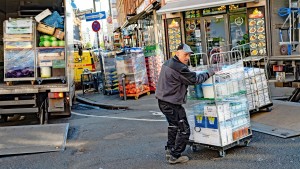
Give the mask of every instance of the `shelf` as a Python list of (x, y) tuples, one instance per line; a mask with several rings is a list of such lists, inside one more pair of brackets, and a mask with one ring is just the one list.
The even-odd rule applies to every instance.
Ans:
[(244, 62), (255, 61), (259, 61), (267, 57), (265, 56), (250, 56), (243, 59)]
[(35, 48), (31, 47), (33, 48), (4, 48), (4, 50), (33, 50)]
[(65, 46), (63, 47), (36, 47), (39, 49), (61, 49), (65, 48)]

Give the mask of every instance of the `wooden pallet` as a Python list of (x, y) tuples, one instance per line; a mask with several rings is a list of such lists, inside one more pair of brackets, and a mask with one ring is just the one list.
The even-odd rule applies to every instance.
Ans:
[[(150, 95), (150, 93), (151, 95), (150, 90), (145, 90), (137, 94), (127, 94), (126, 97), (134, 97), (136, 101), (137, 100), (138, 100), (141, 95), (145, 94)], [(122, 93), (120, 93), (120, 97), (124, 97), (124, 94)]]

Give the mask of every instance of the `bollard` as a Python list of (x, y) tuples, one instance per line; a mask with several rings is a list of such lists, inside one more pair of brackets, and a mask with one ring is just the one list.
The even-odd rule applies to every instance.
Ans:
[(124, 101), (128, 100), (127, 99), (126, 92), (126, 88), (125, 79), (126, 75), (124, 73), (121, 75), (122, 79), (123, 93), (124, 97)]

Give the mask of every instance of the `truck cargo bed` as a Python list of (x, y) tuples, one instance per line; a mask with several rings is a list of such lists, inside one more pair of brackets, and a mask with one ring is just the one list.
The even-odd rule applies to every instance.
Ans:
[(0, 83), (0, 95), (7, 94), (21, 94), (32, 93), (36, 93), (48, 91), (53, 92), (69, 92), (69, 89), (67, 84), (57, 83), (45, 84), (40, 85), (22, 84), (18, 84), (11, 86), (7, 86), (6, 84), (2, 83)]

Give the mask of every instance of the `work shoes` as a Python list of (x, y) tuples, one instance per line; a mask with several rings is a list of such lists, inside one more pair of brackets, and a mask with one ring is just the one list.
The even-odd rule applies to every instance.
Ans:
[(178, 158), (176, 158), (172, 156), (171, 155), (168, 161), (170, 164), (183, 163), (190, 161), (188, 160), (190, 159), (186, 156), (181, 156)]
[(166, 149), (166, 155), (165, 155), (167, 162), (168, 162), (171, 156), (170, 152), (171, 150), (170, 149)]

